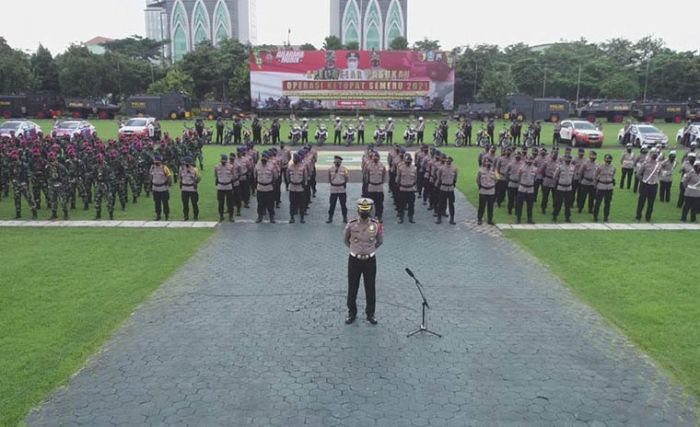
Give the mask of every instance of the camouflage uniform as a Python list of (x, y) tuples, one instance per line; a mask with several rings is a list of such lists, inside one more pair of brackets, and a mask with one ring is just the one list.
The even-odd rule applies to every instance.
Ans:
[(110, 218), (113, 219), (114, 205), (114, 191), (113, 187), (116, 181), (114, 174), (109, 165), (105, 162), (100, 162), (98, 161), (94, 168), (92, 176), (95, 187), (95, 199), (96, 219), (101, 219), (102, 203), (103, 199), (107, 198), (107, 206)]
[(16, 213), (16, 219), (21, 218), (21, 200), (23, 196), (32, 210), (33, 219), (36, 219), (37, 215), (37, 209), (33, 197), (29, 190), (29, 184), (31, 180), (31, 171), (28, 165), (18, 158), (17, 158), (9, 163), (9, 177), (12, 184)]
[(64, 219), (68, 219), (68, 195), (67, 190), (69, 187), (68, 172), (65, 166), (56, 160), (49, 162), (45, 167), (48, 192), (48, 206), (52, 212), (51, 219), (56, 219), (59, 201), (63, 211)]

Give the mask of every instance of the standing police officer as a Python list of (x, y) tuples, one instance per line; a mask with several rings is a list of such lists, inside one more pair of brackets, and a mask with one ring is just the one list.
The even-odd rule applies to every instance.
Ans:
[(407, 153), (404, 157), (404, 163), (397, 167), (396, 183), (398, 188), (397, 199), (398, 197), (398, 206), (399, 222), (401, 225), (404, 221), (404, 212), (408, 210), (408, 219), (410, 223), (414, 224), (415, 195), (417, 188), (417, 183), (418, 173), (416, 167), (412, 165), (412, 160), (411, 155)]
[(362, 275), (366, 299), (366, 308), (365, 312), (367, 319), (371, 324), (376, 325), (375, 312), (376, 297), (375, 293), (376, 263), (375, 251), (383, 244), (383, 226), (375, 220), (370, 218), (373, 203), (371, 199), (363, 198), (358, 201), (358, 211), (359, 217), (348, 223), (344, 232), (344, 241), (350, 250), (348, 262), (348, 288), (347, 299), (348, 315), (345, 321), (346, 324), (351, 324), (356, 320), (357, 310), (356, 302), (360, 279)]
[(306, 168), (301, 162), (301, 156), (298, 154), (294, 154), (292, 166), (285, 169), (286, 179), (289, 183), (290, 219), (290, 224), (295, 222), (295, 214), (299, 212), (300, 218), (300, 223), (305, 223), (305, 212), (306, 208), (305, 203), (305, 189), (308, 177)]
[(375, 212), (378, 222), (383, 223), (384, 202), (384, 184), (386, 181), (387, 169), (380, 161), (380, 154), (377, 152), (373, 152), (372, 160), (366, 167), (365, 172), (367, 183), (367, 195), (372, 199), (375, 206)]
[(344, 223), (347, 223), (347, 212), (346, 199), (347, 201), (346, 189), (349, 177), (349, 172), (347, 168), (342, 165), (343, 157), (336, 155), (334, 158), (334, 167), (331, 167), (328, 171), (328, 177), (330, 185), (330, 195), (328, 217), (327, 224), (332, 223), (337, 202), (340, 201), (340, 205)]
[(615, 168), (612, 164), (612, 155), (606, 154), (604, 158), (604, 164), (598, 167), (595, 173), (595, 187), (596, 191), (594, 213), (594, 222), (598, 221), (601, 203), (604, 202), (604, 222), (608, 222), (610, 210), (611, 201), (615, 184)]
[(224, 220), (224, 202), (226, 205), (229, 221), (233, 222), (233, 210), (234, 206), (233, 193), (233, 183), (235, 176), (234, 168), (233, 164), (228, 161), (228, 156), (225, 154), (221, 154), (221, 162), (214, 168), (215, 176), (215, 183), (217, 190), (217, 194), (219, 218), (220, 222)]
[(184, 159), (185, 167), (180, 169), (180, 179), (181, 197), (183, 208), (184, 221), (189, 221), (189, 205), (191, 200), (194, 221), (198, 221), (199, 213), (198, 201), (199, 197), (198, 190), (198, 185), (201, 180), (200, 174), (198, 170), (194, 165), (194, 162), (191, 156), (186, 156)]
[(155, 205), (156, 221), (161, 220), (161, 210), (165, 216), (165, 220), (168, 221), (170, 212), (169, 203), (169, 188), (172, 182), (172, 173), (167, 166), (162, 164), (162, 158), (160, 155), (156, 155), (155, 162), (150, 169), (150, 174), (152, 186), (153, 198)]

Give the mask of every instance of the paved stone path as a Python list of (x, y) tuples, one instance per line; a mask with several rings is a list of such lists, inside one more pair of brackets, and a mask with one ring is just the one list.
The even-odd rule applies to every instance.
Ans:
[(583, 230), (606, 231), (638, 231), (642, 230), (649, 231), (677, 231), (681, 230), (700, 231), (700, 224), (668, 223), (669, 224), (639, 223), (563, 223), (561, 224), (495, 224), (501, 230)]
[[(27, 417), (28, 425), (102, 425), (419, 426), (514, 425), (663, 426), (694, 425), (696, 403), (621, 335), (581, 302), (533, 258), (506, 239), (478, 232), (494, 228), (473, 227), (474, 210), (462, 196), (458, 197), (459, 226), (436, 225), (422, 206), (418, 209), (418, 225), (386, 223), (386, 242), (379, 252), (377, 327), (363, 320), (344, 326), (347, 253), (341, 241), (342, 224), (324, 225), (327, 187), (322, 185), (308, 224), (226, 224), (218, 228), (217, 235), (147, 301), (73, 379)], [(445, 337), (405, 336), (420, 324), (420, 297), (403, 268), (410, 267), (423, 282), (431, 307), (428, 326)], [(351, 200), (359, 194), (358, 185), (351, 185)]]

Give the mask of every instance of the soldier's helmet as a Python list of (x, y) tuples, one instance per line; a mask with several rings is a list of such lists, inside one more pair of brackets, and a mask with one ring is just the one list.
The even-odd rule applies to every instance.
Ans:
[(372, 199), (368, 198), (360, 198), (357, 202), (358, 213), (359, 212), (371, 212), (372, 209), (374, 205), (374, 201)]
[(193, 160), (191, 156), (187, 156), (183, 159), (185, 164), (190, 165), (193, 163)]
[(411, 162), (412, 160), (412, 158), (410, 154), (406, 153), (404, 157), (404, 160), (408, 162)]

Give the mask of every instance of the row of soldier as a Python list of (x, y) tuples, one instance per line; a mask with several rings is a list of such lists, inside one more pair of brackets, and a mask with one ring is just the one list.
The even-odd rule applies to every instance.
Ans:
[(118, 200), (122, 210), (126, 209), (130, 191), (132, 203), (136, 203), (143, 193), (147, 198), (156, 190), (153, 186), (153, 166), (161, 165), (168, 168), (176, 183), (185, 158), (197, 159), (203, 167), (202, 145), (196, 138), (170, 139), (167, 135), (158, 143), (136, 139), (104, 142), (98, 139), (82, 140), (53, 139), (48, 137), (43, 139), (27, 140), (20, 138), (3, 139), (0, 143), (0, 195), (4, 198), (14, 198), (15, 218), (22, 218), (22, 200), (26, 201), (32, 212), (32, 217), (36, 219), (43, 203), (51, 213), (49, 219), (56, 219), (62, 210), (64, 220), (68, 218), (70, 210), (76, 209), (81, 200), (83, 209), (88, 210), (93, 203), (97, 219), (101, 219), (103, 204), (106, 203), (109, 217), (113, 219), (115, 206)]
[[(563, 206), (565, 222), (571, 222), (571, 209), (576, 207), (581, 214), (585, 207), (595, 222), (599, 220), (601, 206), (603, 210), (603, 221), (609, 221), (613, 192), (616, 182), (616, 171), (611, 154), (606, 154), (602, 165), (597, 162), (597, 153), (591, 149), (587, 159), (585, 149), (579, 148), (577, 158), (572, 156), (570, 147), (566, 147), (564, 156), (560, 156), (556, 146), (549, 155), (545, 148), (535, 149), (528, 155), (527, 150), (504, 147), (497, 156), (495, 146), (489, 146), (478, 158), (480, 169), (476, 179), (480, 194), (478, 220), (480, 224), (486, 211), (488, 223), (493, 224), (493, 205), (500, 207), (507, 200), (508, 215), (515, 211), (516, 223), (521, 223), (523, 206), (526, 206), (527, 222), (533, 224), (533, 207), (542, 189), (540, 206), (542, 213), (546, 215), (550, 194), (553, 198), (552, 222), (557, 222)], [(656, 198), (659, 192), (661, 202), (670, 202), (672, 183), (678, 165), (676, 151), (670, 151), (666, 159), (661, 149), (642, 147), (639, 154), (634, 154), (632, 145), (628, 145), (620, 160), (621, 169), (620, 190), (626, 185), (629, 191), (634, 178), (633, 191), (639, 193), (635, 219), (641, 222), (643, 213), (646, 221), (651, 222)], [(681, 220), (686, 222), (689, 212), (694, 222), (699, 208), (697, 183), (696, 148), (694, 144), (680, 162), (680, 193), (677, 206), (682, 209)]]

